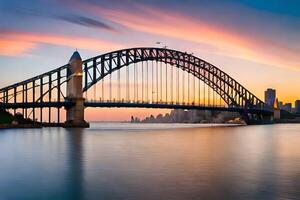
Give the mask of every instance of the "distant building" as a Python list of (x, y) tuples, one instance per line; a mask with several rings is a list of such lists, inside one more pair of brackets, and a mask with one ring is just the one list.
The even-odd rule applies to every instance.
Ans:
[(292, 112), (292, 104), (291, 103), (287, 103), (285, 104), (284, 104), (282, 109), (289, 112)]
[(266, 90), (265, 93), (265, 102), (266, 104), (271, 106), (273, 107), (275, 103), (276, 95), (276, 90), (274, 89), (270, 89), (270, 88)]
[(296, 113), (300, 113), (300, 100), (296, 100), (295, 103), (295, 111)]
[(275, 107), (273, 108), (280, 109), (279, 105), (279, 101), (278, 98), (276, 98), (274, 106)]
[(283, 109), (283, 102), (281, 100), (279, 103), (279, 109)]

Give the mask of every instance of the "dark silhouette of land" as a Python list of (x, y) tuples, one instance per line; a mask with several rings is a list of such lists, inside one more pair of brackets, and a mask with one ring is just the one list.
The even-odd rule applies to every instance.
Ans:
[(14, 115), (4, 110), (0, 110), (0, 128), (38, 128), (42, 126), (39, 123), (35, 122), (30, 119), (25, 119), (22, 114), (18, 113), (17, 113)]

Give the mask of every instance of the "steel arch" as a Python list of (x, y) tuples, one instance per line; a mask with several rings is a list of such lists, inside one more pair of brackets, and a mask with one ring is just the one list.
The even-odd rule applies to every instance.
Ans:
[(124, 49), (107, 53), (83, 61), (84, 81), (83, 91), (87, 91), (91, 87), (106, 76), (128, 65), (144, 61), (154, 61), (161, 62), (173, 65), (192, 74), (201, 80), (219, 94), (224, 101), (231, 107), (254, 109), (261, 110), (268, 109), (264, 102), (262, 101), (244, 87), (234, 79), (226, 73), (213, 65), (199, 58), (187, 53), (165, 48), (147, 48), (143, 47), (141, 48), (136, 48)]
[[(265, 105), (265, 103), (258, 98), (239, 83), (233, 78), (223, 71), (211, 64), (199, 58), (185, 52), (162, 48), (143, 47), (141, 48), (132, 48), (119, 50), (103, 54), (83, 61), (84, 80), (83, 81), (83, 91), (86, 91), (100, 80), (109, 74), (131, 64), (146, 61), (155, 61), (170, 64), (192, 74), (201, 80), (219, 94), (223, 100), (227, 103), (229, 107), (263, 110), (271, 110), (273, 109)], [(54, 88), (58, 88), (57, 99), (58, 99), (62, 96), (60, 92), (62, 85), (68, 78), (68, 74), (61, 76), (63, 72), (68, 71), (68, 64), (61, 67), (18, 83), (0, 89), (0, 102), (5, 103), (9, 103), (9, 99), (13, 98), (14, 102), (17, 104), (16, 95), (22, 93), (27, 95), (27, 91), (33, 88), (42, 88), (40, 97), (33, 100), (33, 102), (43, 102), (43, 96), (51, 92)], [(50, 89), (43, 91), (43, 86), (48, 84)], [(42, 82), (44, 78), (48, 79), (48, 82)], [(40, 82), (40, 84), (35, 84), (35, 82)], [(57, 85), (52, 85), (55, 81)], [(22, 102), (27, 102), (24, 98)]]

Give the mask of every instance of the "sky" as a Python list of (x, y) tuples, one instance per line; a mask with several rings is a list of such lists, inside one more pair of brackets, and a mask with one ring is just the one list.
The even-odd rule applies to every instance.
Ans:
[[(254, 0), (187, 0), (183, 1), (177, 0), (162, 1), (158, 0), (84, 0), (28, 0), (24, 1), (14, 0), (0, 0), (0, 66), (1, 70), (0, 87), (3, 87), (61, 66), (67, 63), (74, 50), (78, 49), (83, 59), (91, 57), (115, 50), (125, 48), (147, 46), (164, 46), (185, 52), (193, 52), (195, 56), (203, 59), (213, 64), (230, 75), (262, 100), (265, 88), (276, 88), (278, 99), (284, 102), (293, 102), (300, 97), (300, 11), (300, 3), (296, 0), (272, 0), (268, 1)], [(96, 115), (101, 108), (87, 111), (89, 120), (108, 120), (128, 118), (128, 113), (139, 116), (145, 116), (150, 113), (159, 114), (160, 110), (130, 109), (110, 109), (110, 115), (104, 117)], [(162, 44), (156, 44), (157, 40)]]

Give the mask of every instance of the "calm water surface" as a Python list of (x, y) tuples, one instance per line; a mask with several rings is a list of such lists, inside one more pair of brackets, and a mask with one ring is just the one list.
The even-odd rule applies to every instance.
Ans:
[(33, 129), (0, 130), (0, 200), (51, 199), (55, 200), (66, 199), (120, 199), (147, 200), (166, 199), (170, 200), (211, 199), (300, 199), (300, 125), (293, 124), (258, 126), (214, 127), (200, 127), (196, 125), (166, 124), (150, 124), (94, 123), (90, 129), (69, 129), (55, 128)]

